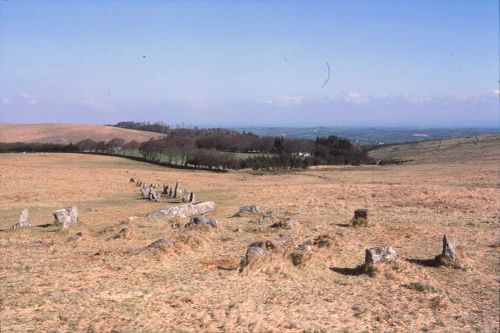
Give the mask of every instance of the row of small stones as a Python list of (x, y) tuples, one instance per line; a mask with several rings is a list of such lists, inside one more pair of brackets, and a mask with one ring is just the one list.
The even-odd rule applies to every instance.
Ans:
[[(271, 256), (272, 253), (277, 250), (284, 241), (280, 238), (273, 241), (262, 241), (253, 243), (248, 246), (246, 253), (240, 264), (240, 272), (251, 266), (256, 262)], [(394, 261), (398, 257), (396, 252), (390, 245), (382, 245), (365, 250), (365, 263), (361, 267), (364, 272), (368, 273), (372, 272), (377, 264)], [(327, 247), (331, 246), (331, 238), (327, 235), (320, 235), (312, 241), (306, 241), (295, 246), (293, 251), (290, 255), (292, 262), (295, 266), (302, 266), (311, 256), (312, 246)], [(443, 238), (443, 246), (442, 253), (434, 258), (436, 265), (450, 266), (456, 268), (463, 268), (464, 266), (459, 263), (455, 249), (455, 244), (445, 235)], [(78, 211), (76, 205), (71, 207), (60, 209), (53, 212), (55, 220), (55, 224), (60, 225), (66, 228), (78, 222)], [(199, 225), (217, 228), (219, 225), (215, 218), (202, 216), (194, 216), (184, 227), (200, 226)], [(357, 209), (351, 222), (352, 226), (367, 225), (367, 221), (368, 213), (366, 209)], [(31, 226), (31, 223), (28, 209), (23, 209), (19, 216), (18, 223), (11, 228), (15, 229)], [(260, 209), (256, 206), (253, 205), (249, 206), (241, 206), (239, 211), (235, 216), (240, 216), (243, 214), (253, 214), (260, 213)], [(159, 240), (154, 242), (147, 247), (157, 247), (157, 245), (165, 243)], [(275, 224), (272, 226), (290, 227), (290, 219), (286, 219), (287, 223), (283, 225)]]
[[(76, 206), (72, 206), (70, 207), (64, 208), (53, 211), (53, 215), (55, 219), (53, 224), (60, 225), (64, 228), (68, 228), (70, 226), (78, 223), (78, 219), (79, 215), (78, 210)], [(31, 225), (30, 215), (28, 209), (24, 208), (21, 212), (19, 216), (18, 221), (15, 225), (12, 226), (12, 229), (16, 229), (26, 227), (30, 227)]]
[[(162, 186), (158, 184), (149, 184), (137, 179), (131, 178), (129, 183), (134, 183), (136, 186), (141, 187), (141, 191), (143, 198), (148, 199), (154, 201), (160, 201), (160, 197), (162, 196), (174, 198), (180, 198), (184, 202), (188, 202), (195, 203), (195, 193), (187, 189), (182, 189), (178, 181), (174, 187), (167, 184)], [(158, 192), (154, 191), (159, 188)]]
[[(279, 237), (273, 241), (262, 241), (253, 243), (248, 246), (245, 256), (241, 261), (239, 270), (242, 272), (248, 267), (264, 258), (269, 257), (283, 244), (284, 240)], [(370, 248), (365, 250), (365, 260), (364, 264), (358, 267), (359, 271), (369, 274), (374, 273), (376, 265), (387, 262), (395, 261), (397, 257), (396, 251), (390, 245), (381, 245), (376, 247)], [(331, 239), (329, 235), (320, 235), (312, 241), (306, 241), (295, 246), (293, 251), (289, 256), (295, 266), (302, 266), (312, 255), (312, 246), (323, 247), (331, 247)], [(456, 254), (454, 242), (446, 236), (443, 236), (442, 253), (432, 260), (434, 265), (439, 266), (447, 266), (455, 268), (466, 268), (458, 259)], [(368, 210), (363, 208), (354, 210), (354, 215), (351, 221), (351, 226), (357, 227), (362, 226), (368, 226)], [(256, 205), (250, 206), (242, 206), (236, 216), (240, 216), (246, 214), (260, 213), (260, 209)], [(286, 219), (271, 225), (275, 227), (290, 228), (293, 224), (293, 219)]]

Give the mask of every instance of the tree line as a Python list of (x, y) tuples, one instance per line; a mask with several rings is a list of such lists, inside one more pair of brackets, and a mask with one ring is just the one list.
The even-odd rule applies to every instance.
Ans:
[(285, 137), (258, 136), (252, 133), (241, 133), (225, 129), (173, 129), (162, 123), (151, 124), (147, 123), (121, 122), (114, 126), (144, 130), (148, 128), (167, 136), (142, 142), (133, 141), (127, 142), (122, 139), (117, 138), (107, 141), (97, 141), (90, 139), (86, 139), (74, 144), (14, 143), (0, 143), (0, 152), (83, 152), (135, 157), (150, 162), (183, 167), (217, 170), (241, 169), (250, 168), (256, 170), (291, 169), (307, 168), (312, 165), (355, 165), (373, 163), (363, 148), (352, 144), (349, 140), (332, 135), (327, 137), (318, 137), (314, 140), (283, 138)]

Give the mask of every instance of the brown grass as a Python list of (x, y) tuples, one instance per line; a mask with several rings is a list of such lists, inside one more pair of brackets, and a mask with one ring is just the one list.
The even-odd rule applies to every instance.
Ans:
[(391, 145), (370, 151), (369, 155), (376, 160), (390, 159), (400, 161), (407, 163), (421, 163), (452, 162), (461, 163), (470, 160), (498, 160), (498, 148), (500, 145), (500, 134), (486, 135), (452, 138), (454, 139), (435, 140), (424, 142)]
[(4, 124), (0, 123), (0, 142), (27, 142), (56, 143), (63, 144), (76, 143), (84, 139), (90, 138), (96, 141), (107, 141), (116, 138), (121, 138), (128, 142), (134, 140), (141, 142), (149, 140), (151, 138), (157, 138), (162, 136), (162, 134), (100, 125), (70, 124)]
[[(282, 175), (253, 175), (243, 172), (222, 174), (170, 169), (113, 157), (66, 154), (0, 154), (0, 265), (1, 331), (120, 332), (322, 332), (395, 331), (498, 332), (500, 248), (491, 245), (499, 242), (499, 212), (498, 159), (477, 160), (464, 163), (423, 164), (319, 169)], [(212, 215), (222, 222), (221, 228), (190, 237), (172, 226), (189, 219), (147, 219), (146, 213), (170, 203), (141, 200), (138, 188), (128, 182), (130, 177), (163, 184), (179, 181), (195, 191), (200, 200), (213, 200), (219, 207)], [(303, 267), (295, 267), (289, 257), (277, 257), (260, 269), (242, 275), (235, 269), (250, 243), (275, 238), (284, 233), (297, 242), (312, 240), (323, 234), (330, 235), (330, 247), (314, 248), (311, 259)], [(460, 245), (471, 271), (430, 267), (423, 263), (440, 253), (443, 233), (452, 236)], [(364, 262), (364, 249), (388, 243), (398, 252), (399, 260), (380, 268), (373, 278), (355, 269)], [(280, 217), (293, 217), (301, 228), (287, 230), (272, 227), (251, 217), (232, 217), (243, 204), (258, 204), (262, 211), (277, 209)], [(78, 205), (81, 220), (79, 225), (61, 232), (52, 226), (52, 210), (73, 204)], [(354, 210), (358, 207), (367, 208), (375, 228), (348, 228)], [(137, 253), (142, 248), (163, 237), (185, 244), (175, 253), (154, 249)], [(30, 209), (33, 227), (14, 231), (8, 229), (15, 223), (21, 208)], [(128, 238), (112, 238), (125, 226), (131, 231)], [(421, 259), (422, 264), (411, 263), (405, 259)]]

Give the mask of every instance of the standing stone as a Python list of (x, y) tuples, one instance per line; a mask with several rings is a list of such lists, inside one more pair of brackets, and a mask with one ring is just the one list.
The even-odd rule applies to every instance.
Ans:
[(438, 263), (445, 266), (458, 266), (458, 260), (455, 249), (455, 242), (447, 237), (445, 234), (443, 237), (443, 247), (441, 255), (439, 255), (435, 258)]
[(185, 190), (180, 187), (178, 187), (177, 190), (175, 198), (182, 199), (183, 197), (184, 192)]
[(169, 190), (169, 185), (167, 184), (166, 186), (165, 184), (162, 192), (162, 195), (167, 196), (168, 196)]
[(142, 197), (145, 199), (149, 199), (150, 195), (150, 189), (148, 188), (141, 188)]
[(29, 216), (29, 212), (26, 208), (21, 211), (21, 212), (18, 219), (18, 223), (14, 224), (12, 228), (15, 229), (32, 226), (31, 225), (31, 224)]
[(76, 206), (71, 206), (71, 207), (60, 209), (53, 212), (53, 214), (55, 218), (55, 224), (62, 225), (63, 229), (75, 224), (78, 222), (78, 210)]
[(176, 198), (177, 198), (179, 186), (179, 182), (176, 182), (176, 184), (174, 190), (173, 197)]
[(195, 196), (194, 192), (190, 192), (189, 202), (192, 203), (196, 202), (195, 201)]
[(362, 209), (357, 209), (354, 211), (354, 215), (351, 221), (351, 225), (356, 227), (357, 226), (368, 226), (368, 210), (366, 209), (360, 208)]
[(374, 270), (375, 265), (386, 262), (393, 261), (397, 258), (397, 253), (391, 246), (385, 245), (374, 247), (375, 248), (366, 249), (365, 258), (365, 262), (364, 267), (366, 272), (370, 272)]
[(168, 191), (168, 195), (169, 197), (173, 197), (173, 189), (171, 186)]
[(152, 189), (150, 189), (149, 194), (149, 199), (153, 201), (158, 201), (159, 203), (160, 199), (160, 196)]

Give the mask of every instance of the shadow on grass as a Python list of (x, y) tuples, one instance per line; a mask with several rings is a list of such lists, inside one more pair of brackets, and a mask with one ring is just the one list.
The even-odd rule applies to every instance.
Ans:
[(55, 225), (53, 224), (45, 224), (41, 225), (38, 225), (35, 227), (40, 228), (47, 228)]
[(434, 258), (430, 259), (421, 259), (409, 258), (405, 258), (406, 261), (410, 263), (426, 267), (439, 267), (440, 265), (439, 261)]
[(357, 276), (362, 275), (365, 273), (364, 269), (364, 265), (360, 265), (353, 268), (343, 267), (330, 267), (330, 270), (334, 272), (339, 273), (343, 275), (352, 276)]

